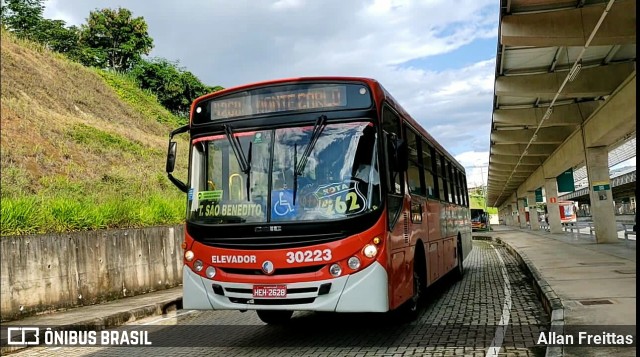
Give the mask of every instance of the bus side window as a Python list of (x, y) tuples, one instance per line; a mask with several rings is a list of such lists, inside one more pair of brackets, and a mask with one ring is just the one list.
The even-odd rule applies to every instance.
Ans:
[(399, 218), (402, 207), (404, 190), (403, 185), (404, 179), (403, 172), (396, 171), (393, 167), (395, 166), (392, 161), (395, 156), (395, 146), (394, 142), (399, 138), (400, 118), (389, 108), (385, 106), (383, 109), (382, 120), (383, 137), (382, 138), (385, 150), (384, 155), (386, 163), (387, 191), (387, 209), (389, 228), (391, 230)]
[(449, 168), (448, 172), (450, 176), (450, 183), (451, 181), (450, 187), (451, 185), (452, 198), (451, 202), (456, 204), (460, 204), (459, 199), (458, 201), (459, 195), (459, 186), (457, 182), (457, 177), (455, 168), (451, 162), (448, 162), (448, 166)]
[(446, 202), (448, 192), (446, 186), (446, 180), (444, 174), (445, 174), (444, 167), (444, 159), (442, 155), (438, 154), (436, 156), (436, 168), (437, 166), (436, 172), (437, 178), (438, 176), (437, 182), (439, 194), (439, 199)]
[(440, 190), (442, 187), (441, 181), (439, 183), (438, 160), (437, 154), (433, 146), (429, 145), (429, 149), (431, 158), (431, 171), (433, 178), (433, 194), (432, 198), (438, 199), (441, 197)]
[(432, 148), (431, 148), (424, 139), (421, 142), (421, 150), (423, 166), (424, 184), (425, 195), (430, 198), (435, 198), (435, 189), (434, 178), (432, 170), (432, 165), (433, 165), (431, 153)]
[(408, 146), (408, 176), (409, 190), (410, 194), (425, 195), (424, 183), (424, 173), (422, 167), (422, 159), (420, 143), (421, 143), (420, 137), (412, 130), (405, 126), (405, 135)]
[(388, 182), (388, 193), (392, 194), (403, 195), (403, 174), (392, 169), (391, 163), (395, 155), (394, 144), (395, 139), (400, 138), (399, 134), (400, 118), (388, 108), (385, 107), (383, 113), (382, 127), (385, 133), (384, 137), (386, 150), (385, 154), (388, 168), (387, 172)]

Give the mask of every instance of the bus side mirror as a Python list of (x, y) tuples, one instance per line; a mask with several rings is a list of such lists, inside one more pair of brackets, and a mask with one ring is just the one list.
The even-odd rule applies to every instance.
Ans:
[(170, 174), (174, 171), (175, 165), (176, 156), (177, 148), (177, 143), (173, 141), (170, 141), (168, 151), (166, 165), (166, 171), (169, 175)]
[(166, 170), (169, 180), (175, 185), (182, 191), (186, 193), (188, 192), (188, 188), (186, 184), (172, 175), (175, 168), (175, 164), (177, 151), (177, 142), (172, 141), (173, 136), (177, 134), (183, 133), (189, 130), (189, 126), (185, 125), (175, 130), (170, 134), (168, 150), (167, 155), (166, 166)]

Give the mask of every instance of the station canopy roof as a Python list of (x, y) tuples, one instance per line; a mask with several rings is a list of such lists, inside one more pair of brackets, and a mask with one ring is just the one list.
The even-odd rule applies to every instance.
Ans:
[(636, 0), (605, 1), (597, 0), (500, 0), (501, 4), (497, 52), (487, 191), (488, 205), (499, 206), (507, 200), (530, 175), (572, 134), (579, 129), (585, 120), (635, 71), (636, 51)]

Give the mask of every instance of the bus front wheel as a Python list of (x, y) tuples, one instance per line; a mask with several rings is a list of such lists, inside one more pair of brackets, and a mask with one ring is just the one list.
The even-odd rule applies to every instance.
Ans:
[(457, 263), (458, 263), (454, 273), (455, 277), (457, 280), (461, 280), (463, 278), (464, 274), (463, 258), (462, 245), (460, 237), (459, 237), (457, 241)]
[(424, 295), (426, 276), (425, 271), (421, 268), (424, 264), (423, 260), (418, 258), (419, 259), (414, 260), (413, 283), (413, 294), (408, 301), (403, 304), (399, 309), (400, 319), (406, 321), (413, 321), (417, 319), (419, 315), (421, 305)]
[(293, 315), (293, 311), (277, 310), (256, 310), (257, 314), (261, 321), (268, 324), (273, 325), (281, 325), (287, 323)]

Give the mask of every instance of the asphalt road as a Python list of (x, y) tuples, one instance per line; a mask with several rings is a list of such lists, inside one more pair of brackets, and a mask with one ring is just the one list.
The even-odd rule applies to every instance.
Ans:
[(474, 249), (465, 263), (465, 276), (460, 282), (447, 277), (430, 289), (419, 318), (412, 322), (403, 322), (394, 314), (347, 314), (296, 312), (288, 326), (268, 326), (261, 322), (253, 311), (243, 313), (236, 311), (193, 311), (177, 310), (174, 316), (147, 318), (119, 328), (113, 331), (147, 331), (151, 346), (119, 347), (40, 347), (28, 349), (13, 355), (18, 356), (174, 356), (182, 355), (197, 356), (296, 356), (519, 356), (544, 356), (545, 347), (534, 346), (541, 332), (546, 330), (550, 321), (532, 289), (531, 283), (512, 256), (502, 246), (486, 241), (474, 241)]

